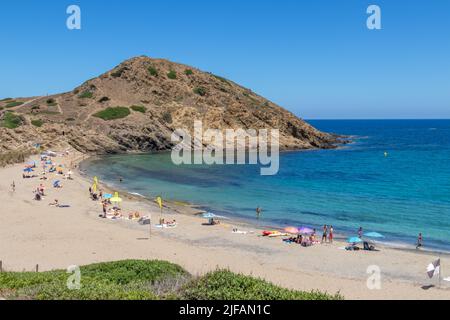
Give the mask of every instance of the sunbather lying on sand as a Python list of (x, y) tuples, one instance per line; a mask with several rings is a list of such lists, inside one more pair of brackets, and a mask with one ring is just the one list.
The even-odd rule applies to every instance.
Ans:
[(49, 204), (49, 206), (52, 206), (59, 207), (59, 202), (56, 198), (54, 201), (54, 202)]

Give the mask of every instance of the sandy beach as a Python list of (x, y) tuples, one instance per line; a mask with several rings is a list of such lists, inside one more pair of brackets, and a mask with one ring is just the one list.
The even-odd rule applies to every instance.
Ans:
[[(305, 248), (298, 245), (282, 243), (281, 238), (260, 237), (261, 231), (249, 225), (225, 219), (218, 226), (204, 226), (205, 219), (191, 213), (196, 211), (178, 204), (164, 210), (164, 218), (170, 220), (176, 219), (178, 226), (171, 230), (139, 225), (136, 221), (124, 220), (116, 221), (99, 218), (102, 211), (101, 203), (90, 200), (88, 190), (92, 179), (74, 170), (73, 180), (64, 180), (54, 174), (48, 174), (49, 178), (45, 183), (38, 178), (22, 179), (24, 163), (0, 169), (0, 201), (3, 206), (0, 215), (0, 257), (5, 271), (33, 271), (38, 263), (40, 271), (55, 269), (65, 269), (69, 266), (127, 259), (159, 259), (177, 263), (193, 274), (201, 274), (219, 268), (228, 268), (233, 271), (260, 277), (285, 287), (308, 291), (319, 290), (331, 293), (339, 292), (347, 299), (450, 299), (450, 283), (442, 281), (441, 288), (422, 288), (431, 284), (437, 285), (437, 279), (429, 280), (426, 275), (426, 267), (439, 256), (435, 253), (410, 251), (383, 247), (377, 252), (351, 252), (343, 250), (345, 244), (338, 242)], [(122, 207), (124, 214), (137, 211), (144, 215), (151, 215), (153, 223), (159, 219), (159, 207), (151, 202), (121, 193), (123, 200)], [(370, 290), (367, 285), (368, 266), (378, 266), (381, 271), (381, 290)], [(68, 167), (82, 159), (82, 155), (72, 151), (68, 156), (55, 158), (55, 162)], [(41, 182), (46, 186), (46, 197), (40, 202), (34, 200), (33, 191)], [(450, 276), (446, 267), (450, 265), (450, 256), (442, 256), (443, 276)], [(48, 205), (58, 198), (59, 203), (71, 207), (61, 208)], [(52, 187), (53, 180), (61, 180), (63, 188), (57, 189)], [(234, 226), (248, 233), (244, 234), (231, 233)], [(12, 193), (11, 184), (14, 180), (17, 189)], [(42, 170), (38, 168), (35, 173), (39, 174)], [(38, 157), (32, 157), (39, 163)]]

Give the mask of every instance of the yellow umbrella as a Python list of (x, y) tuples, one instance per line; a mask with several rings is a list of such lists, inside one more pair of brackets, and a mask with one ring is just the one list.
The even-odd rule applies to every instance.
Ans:
[(119, 203), (117, 202), (122, 202), (122, 200), (119, 196), (119, 193), (117, 192), (115, 192), (114, 197), (113, 196), (110, 200), (111, 202), (115, 202)]
[(97, 192), (97, 184), (94, 183), (91, 189), (92, 189), (92, 192)]
[(98, 184), (98, 179), (96, 175), (94, 178), (94, 184), (98, 185), (96, 184)]
[(162, 202), (162, 198), (161, 197), (158, 197), (157, 196), (156, 201), (160, 207), (160, 209), (162, 209), (162, 205), (163, 207)]

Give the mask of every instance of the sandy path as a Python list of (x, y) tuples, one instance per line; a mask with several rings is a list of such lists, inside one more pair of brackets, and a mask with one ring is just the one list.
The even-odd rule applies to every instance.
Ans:
[[(219, 267), (262, 277), (286, 287), (304, 290), (322, 290), (332, 293), (341, 292), (347, 299), (450, 299), (450, 288), (422, 290), (421, 286), (432, 283), (425, 275), (426, 266), (437, 256), (384, 248), (379, 252), (347, 252), (338, 248), (343, 244), (323, 245), (307, 248), (282, 243), (280, 239), (269, 239), (256, 236), (257, 231), (253, 234), (238, 235), (231, 232), (231, 221), (220, 226), (208, 227), (202, 225), (203, 220), (193, 216), (166, 213), (165, 218), (178, 220), (178, 228), (167, 230), (153, 229), (149, 237), (149, 226), (139, 226), (136, 222), (103, 220), (98, 217), (101, 212), (101, 205), (88, 199), (89, 182), (77, 174), (74, 181), (63, 181), (63, 189), (51, 189), (52, 177), (45, 183), (49, 195), (41, 202), (34, 201), (32, 192), (41, 182), (37, 179), (22, 179), (23, 164), (0, 169), (0, 202), (2, 206), (0, 213), (0, 259), (7, 270), (34, 270), (36, 264), (43, 270), (66, 268), (71, 265), (82, 265), (95, 262), (128, 259), (159, 259), (168, 260), (181, 265), (193, 274), (201, 274)], [(137, 210), (145, 214), (152, 214), (154, 220), (159, 218), (158, 210), (153, 204), (125, 199), (122, 206), (125, 212)], [(366, 283), (368, 277), (367, 268), (372, 265), (378, 266), (381, 271), (381, 290), (368, 290)], [(69, 204), (71, 208), (55, 208), (47, 205), (57, 198), (61, 204)], [(57, 158), (58, 163), (70, 164), (77, 155), (65, 158)], [(450, 257), (442, 257), (442, 265), (450, 271)], [(12, 194), (10, 186), (14, 179), (17, 191)]]

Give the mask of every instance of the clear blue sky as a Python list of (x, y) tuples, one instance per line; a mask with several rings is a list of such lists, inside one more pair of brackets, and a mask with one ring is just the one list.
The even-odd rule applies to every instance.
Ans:
[[(450, 118), (450, 1), (446, 0), (270, 0), (162, 0), (158, 1), (146, 0), (57, 0), (1, 0), (0, 5), (0, 97), (30, 96), (68, 91), (86, 80), (106, 71), (128, 58), (139, 55), (164, 58), (192, 65), (234, 80), (307, 119), (348, 118)], [(366, 10), (369, 4), (378, 4), (382, 10), (382, 31), (371, 31), (366, 28)], [(66, 27), (66, 8), (71, 4), (80, 5), (82, 12), (82, 31), (69, 31)]]

